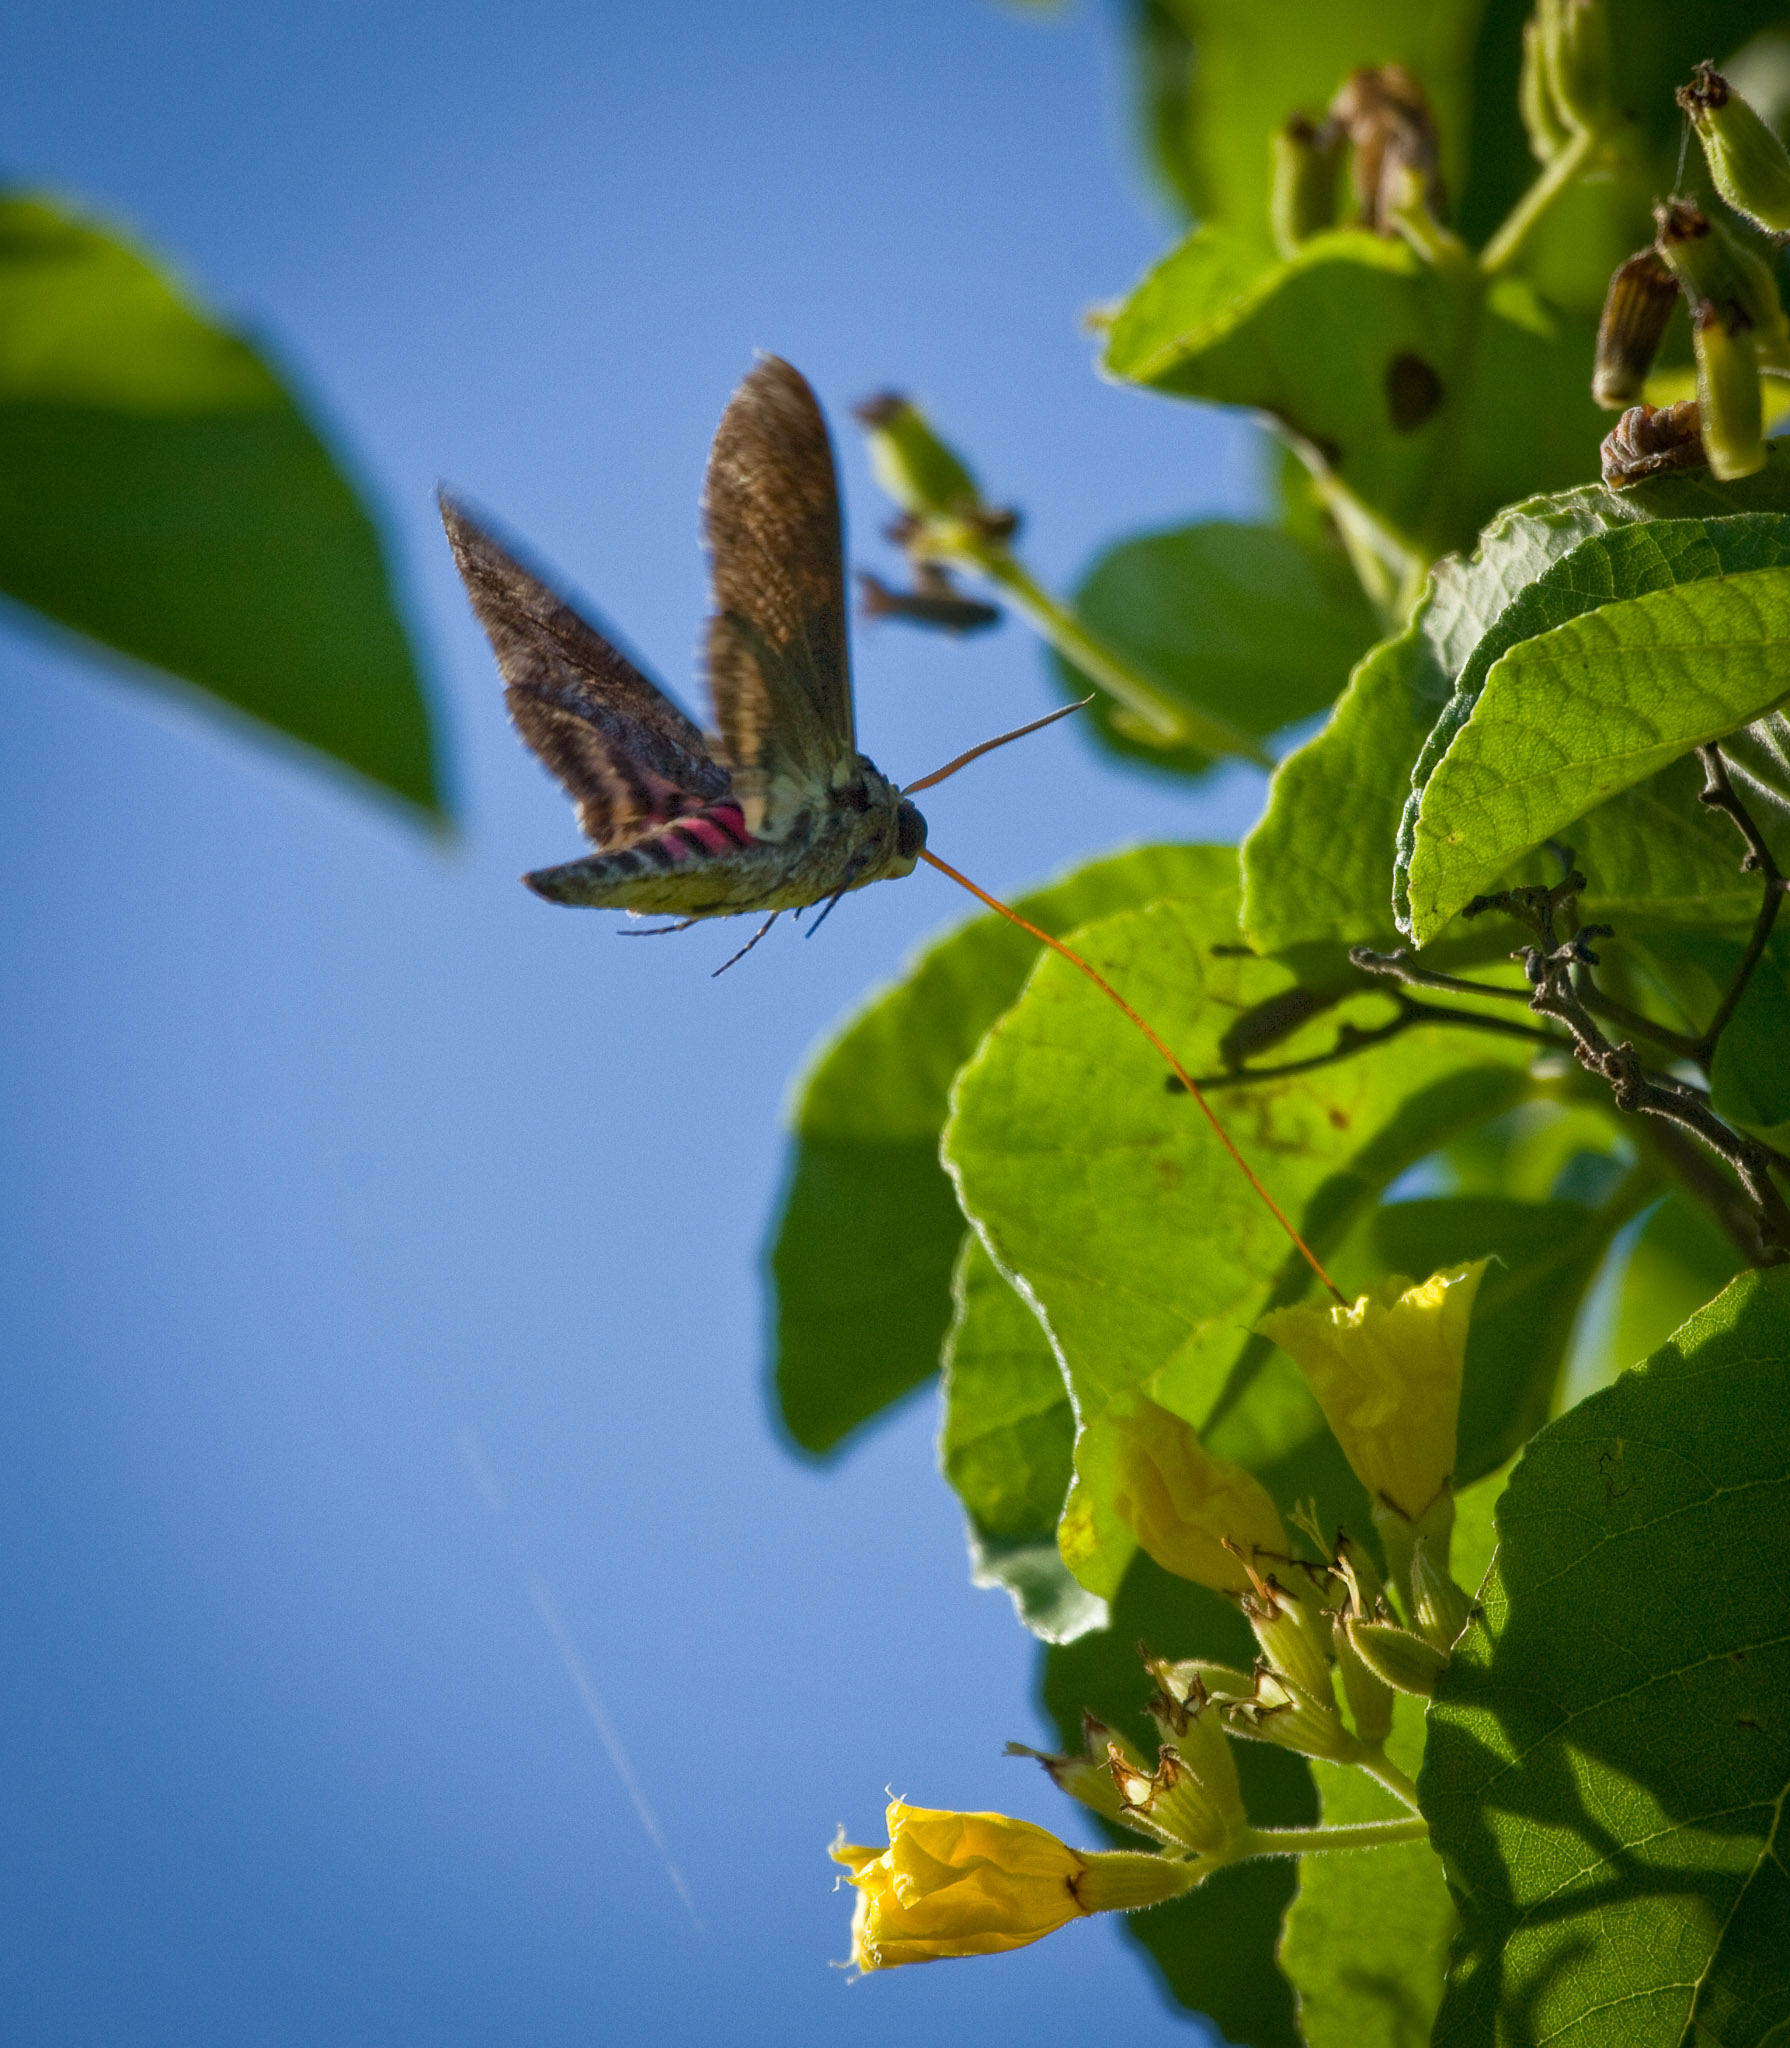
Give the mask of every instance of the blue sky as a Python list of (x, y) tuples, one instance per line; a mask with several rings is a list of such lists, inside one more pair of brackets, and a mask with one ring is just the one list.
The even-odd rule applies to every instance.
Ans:
[[(1101, 385), (1076, 314), (1132, 279), (1169, 232), (1129, 157), (1110, 22), (1089, 5), (1043, 24), (974, 0), (724, 5), (60, 5), (12, 22), (0, 113), (8, 174), (79, 198), (168, 253), (212, 304), (272, 340), (385, 508), (402, 586), (444, 705), (466, 825), (452, 850), (18, 625), (0, 631), (3, 1239), (0, 2027), (37, 2048), (904, 2041), (938, 2025), (1031, 2044), (1187, 2038), (1112, 1926), (1086, 1926), (1003, 1960), (843, 1983), (846, 1913), (821, 1852), (836, 1822), (870, 1833), (888, 1784), (922, 1804), (1006, 1807), (1075, 1834), (1074, 1815), (1000, 1746), (1036, 1734), (1031, 1648), (999, 1596), (972, 1591), (924, 1400), (826, 1471), (793, 1461), (766, 1418), (758, 1256), (782, 1166), (782, 1101), (807, 1047), (921, 938), (963, 914), (936, 875), (853, 896), (811, 945), (783, 929), (720, 983), (715, 932), (641, 949), (527, 896), (513, 877), (577, 850), (565, 803), (515, 743), (431, 510), (439, 479), (470, 493), (597, 602), (685, 697), (704, 594), (695, 505), (708, 435), (756, 347), (798, 362), (832, 411), (891, 383), (921, 393), (999, 495), (1025, 507), (1032, 561), (1061, 580), (1119, 531), (1254, 501), (1251, 443), (1238, 424)], [(1244, 772), (1196, 794), (1107, 768), (1063, 728), (986, 762), (928, 802), (935, 847), (994, 887), (1150, 836), (1233, 838), (1260, 796)], [(1036, 649), (1015, 626), (963, 648), (886, 628), (858, 635), (859, 733), (903, 780), (1049, 703)], [(565, 1665), (569, 1647), (625, 1749), (702, 1923), (682, 1905)], [(877, 565), (883, 517), (851, 432), (840, 434), (855, 557)]]

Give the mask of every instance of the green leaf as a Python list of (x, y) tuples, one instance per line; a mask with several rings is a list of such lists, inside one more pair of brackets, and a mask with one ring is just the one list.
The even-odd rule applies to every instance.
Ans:
[(1610, 1347), (1612, 1368), (1624, 1369), (1650, 1356), (1699, 1309), (1711, 1301), (1748, 1263), (1706, 1210), (1679, 1193), (1667, 1195), (1645, 1222), (1632, 1247), (1620, 1285), (1614, 1333)]
[(1023, 1624), (1047, 1642), (1065, 1642), (1107, 1623), (1107, 1604), (1086, 1593), (1070, 1576), (1059, 1555), (1055, 1531), (1072, 1475), (1074, 1420), (1060, 1369), (1039, 1321), (997, 1271), (973, 1233), (966, 1233), (953, 1285), (956, 1312), (942, 1358), (940, 1461), (969, 1518), (974, 1583), (1007, 1589)]
[(1651, 1359), (1537, 1434), (1499, 1505), (1500, 1553), (1483, 1593), (1484, 1613), (1463, 1638), (1433, 1706), (1420, 1795), (1462, 1901), (1464, 1930), (1435, 2038), (1445, 2048), (1544, 2039), (1568, 2048), (1650, 2048), (1694, 2039), (1751, 2048), (1790, 2018), (1790, 1888), (1779, 1833), (1790, 1773), (1790, 1308), (1790, 1268), (1742, 1276)]
[[(1369, 1851), (1331, 1852), (1299, 1858), (1299, 1889), (1287, 1915), (1280, 1960), (1297, 1993), (1300, 2030), (1306, 2048), (1422, 2048), (1439, 2004), (1450, 1943), (1458, 1924), (1439, 1856), (1422, 1841)], [(1408, 1809), (1358, 1769), (1320, 1763), (1312, 1766), (1326, 1826), (1407, 1817)], [(1386, 1753), (1406, 1773), (1415, 1773), (1425, 1748), (1422, 1702), (1401, 1695)]]
[(1754, 969), (1740, 1003), (1719, 1039), (1711, 1070), (1712, 1105), (1722, 1116), (1774, 1137), (1790, 1124), (1790, 976), (1790, 934), (1781, 918)]
[[(1292, 1993), (1275, 1957), (1282, 1916), (1295, 1891), (1295, 1866), (1291, 1861), (1262, 1859), (1226, 1868), (1181, 1900), (1123, 1919), (1124, 1932), (1148, 1952), (1169, 1995), (1187, 2009), (1206, 2016), (1238, 2048), (1298, 2048)], [(1044, 1654), (1040, 1667), (1042, 1702), (1065, 1750), (1081, 1749), (1083, 1712), (1087, 1710), (1153, 1755), (1158, 1733), (1143, 1709), (1154, 1687), (1136, 1655), (1139, 1641), (1166, 1658), (1200, 1656), (1247, 1665), (1254, 1657), (1253, 1639), (1235, 1607), (1202, 1588), (1171, 1576), (1139, 1553), (1115, 1597), (1111, 1627)], [(1318, 1817), (1310, 1772), (1303, 1760), (1267, 1745), (1241, 1742), (1235, 1747), (1245, 1802), (1256, 1825), (1288, 1827), (1310, 1824)], [(1135, 1848), (1139, 1837), (1112, 1829), (1111, 1840)]]
[(1790, 567), (1741, 572), (1613, 602), (1518, 644), (1494, 663), (1471, 716), (1424, 787), (1410, 872), (1411, 930), (1421, 945), (1519, 856), (1572, 825), (1594, 806), (1696, 748), (1760, 717), (1790, 691), (1778, 653), (1790, 624)]
[(115, 237), (45, 200), (12, 195), (0, 204), (0, 590), (54, 622), (199, 690), (213, 709), (223, 705), (315, 750), (431, 814), (444, 815), (427, 700), (389, 586), (379, 538), (355, 491), (275, 372), (244, 341), (204, 318), (147, 260)]
[[(1702, 474), (1662, 478), (1620, 494), (1592, 488), (1523, 502), (1494, 520), (1471, 555), (1437, 563), (1408, 629), (1364, 658), (1323, 732), (1280, 764), (1263, 817), (1243, 844), (1247, 929), (1257, 949), (1272, 952), (1325, 937), (1352, 943), (1387, 939), (1396, 928), (1392, 900), (1402, 834), (1407, 860), (1415, 819), (1413, 778), (1421, 785), (1466, 721), (1493, 660), (1520, 640), (1617, 596), (1668, 583), (1676, 566), (1736, 559), (1772, 541), (1776, 525), (1758, 516), (1790, 512), (1790, 451), (1775, 451), (1764, 473), (1723, 487)], [(1574, 845), (1591, 885), (1584, 903), (1587, 917), (1750, 921), (1752, 888), (1738, 876), (1731, 829), (1695, 803), (1695, 770), (1683, 763), (1601, 805), (1574, 830)], [(1684, 522), (1665, 542), (1629, 528)], [(1633, 590), (1618, 590), (1617, 573), (1633, 581)]]
[(1384, 1269), (1421, 1277), (1470, 1258), (1493, 1258), (1475, 1303), (1464, 1370), (1456, 1479), (1462, 1487), (1505, 1464), (1552, 1412), (1581, 1305), (1617, 1232), (1652, 1191), (1635, 1175), (1619, 1197), (1594, 1210), (1566, 1201), (1526, 1202), (1478, 1195), (1399, 1203), (1380, 1208), (1373, 1220), (1373, 1239)]
[(1116, 314), (1107, 336), (1105, 367), (1113, 376), (1169, 394), (1265, 411), (1289, 432), (1391, 531), (1425, 559), (1463, 544), (1510, 499), (1537, 488), (1562, 489), (1596, 472), (1604, 418), (1590, 402), (1586, 380), (1592, 339), (1588, 324), (1548, 311), (1520, 281), (1502, 278), (1483, 291), (1470, 273), (1425, 263), (1403, 242), (1352, 229), (1320, 234), (1288, 260), (1263, 269), (1234, 235), (1201, 227), (1148, 275)]
[[(1214, 521), (1134, 537), (1100, 555), (1074, 594), (1079, 620), (1137, 666), (1170, 697), (1253, 735), (1266, 736), (1321, 709), (1335, 697), (1354, 662), (1377, 635), (1377, 619), (1340, 547), (1269, 527)], [(1211, 757), (1189, 748), (1165, 750), (1153, 744), (1108, 697), (1099, 697), (1091, 708), (1098, 733), (1114, 751), (1159, 767), (1197, 774), (1212, 766)], [(1052, 655), (1056, 676), (1070, 695), (1084, 697), (1091, 686), (1069, 662)]]
[[(1110, 1596), (1132, 1546), (1112, 1507), (1106, 1410), (1141, 1389), (1200, 1427), (1221, 1416), (1245, 1436), (1271, 1414), (1248, 1454), (1260, 1470), (1320, 1426), (1296, 1381), (1257, 1416), (1247, 1382), (1261, 1372), (1271, 1347), (1244, 1334), (1273, 1297), (1296, 1298), (1308, 1283), (1281, 1231), (1186, 1097), (1166, 1093), (1159, 1058), (1065, 962), (1048, 958), (957, 1079), (944, 1145), (963, 1203), (998, 1265), (1036, 1302), (1067, 1373), (1078, 1413), (1077, 1484), (1060, 1538), (1066, 1559), (1088, 1590)], [(1321, 1253), (1395, 1175), (1470, 1122), (1506, 1107), (1526, 1090), (1527, 1045), (1427, 1026), (1320, 1071), (1214, 1090), (1227, 1129)], [(1221, 1041), (1239, 1014), (1297, 985), (1288, 967), (1239, 952), (1235, 888), (1113, 916), (1079, 932), (1076, 945), (1172, 1044), (1193, 1075), (1212, 1073)], [(1387, 998), (1368, 990), (1296, 1031), (1276, 1050), (1291, 1059), (1329, 1047), (1340, 1027), (1385, 1016)]]
[[(785, 1429), (800, 1448), (821, 1455), (932, 1375), (952, 1312), (950, 1281), (964, 1222), (937, 1155), (948, 1090), (958, 1067), (1020, 988), (1040, 948), (1017, 928), (991, 915), (978, 918), (922, 950), (895, 985), (880, 992), (817, 1053), (797, 1087), (791, 1158), (768, 1261), (774, 1290), (775, 1400)], [(1157, 845), (1098, 860), (1016, 904), (1026, 916), (1054, 935), (1108, 909), (1209, 886), (1232, 862), (1231, 850)]]

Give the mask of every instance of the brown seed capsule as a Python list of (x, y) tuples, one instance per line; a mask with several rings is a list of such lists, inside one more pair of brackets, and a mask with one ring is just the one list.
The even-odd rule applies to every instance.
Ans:
[(1445, 212), (1444, 194), (1439, 172), (1439, 140), (1435, 118), (1420, 84), (1406, 67), (1395, 63), (1353, 72), (1331, 102), (1330, 116), (1344, 130), (1352, 147), (1351, 173), (1360, 225), (1389, 236), (1398, 232), (1391, 213), (1408, 200), (1410, 182), (1415, 180), (1427, 211), (1439, 221)]
[(1637, 401), (1659, 350), (1679, 291), (1678, 282), (1657, 250), (1650, 246), (1621, 263), (1611, 278), (1598, 331), (1592, 393), (1596, 404), (1618, 412)]
[(1701, 436), (1698, 406), (1693, 398), (1662, 408), (1641, 404), (1627, 410), (1601, 445), (1601, 468), (1603, 484), (1614, 490), (1628, 488), (1659, 474), (1708, 466)]

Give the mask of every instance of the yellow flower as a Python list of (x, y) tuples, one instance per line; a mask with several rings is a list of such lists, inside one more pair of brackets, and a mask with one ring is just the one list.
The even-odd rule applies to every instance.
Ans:
[(1454, 1470), (1462, 1373), (1471, 1307), (1488, 1261), (1480, 1260), (1435, 1274), (1420, 1284), (1392, 1275), (1350, 1306), (1308, 1303), (1264, 1315), (1256, 1328), (1293, 1357), (1314, 1393), (1351, 1467), (1375, 1500), (1393, 1506), (1410, 1524), (1417, 1524), (1442, 1494)]
[(1136, 1413), (1113, 1419), (1116, 1460), (1115, 1508), (1147, 1554), (1169, 1572), (1222, 1592), (1242, 1593), (1252, 1585), (1243, 1561), (1225, 1546), (1227, 1537), (1247, 1557), (1263, 1552), (1284, 1557), (1289, 1547), (1279, 1515), (1265, 1488), (1241, 1466), (1208, 1455), (1193, 1428), (1173, 1413), (1145, 1399)]
[(896, 1800), (886, 1809), (890, 1846), (883, 1851), (837, 1842), (830, 1851), (858, 1891), (852, 1930), (852, 1961), (862, 1972), (948, 1958), (998, 1954), (1027, 1945), (1077, 1918), (1102, 1910), (1127, 1910), (1159, 1902), (1189, 1888), (1196, 1878), (1192, 1867), (1151, 1855), (1120, 1852), (1078, 1853), (1041, 1828), (1003, 1815), (918, 1809)]

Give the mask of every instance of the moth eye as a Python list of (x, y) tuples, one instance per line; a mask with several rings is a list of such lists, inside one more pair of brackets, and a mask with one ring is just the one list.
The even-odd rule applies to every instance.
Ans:
[(916, 859), (926, 845), (927, 829), (923, 816), (912, 803), (904, 800), (899, 805), (897, 813), (896, 838), (898, 857), (905, 859)]

